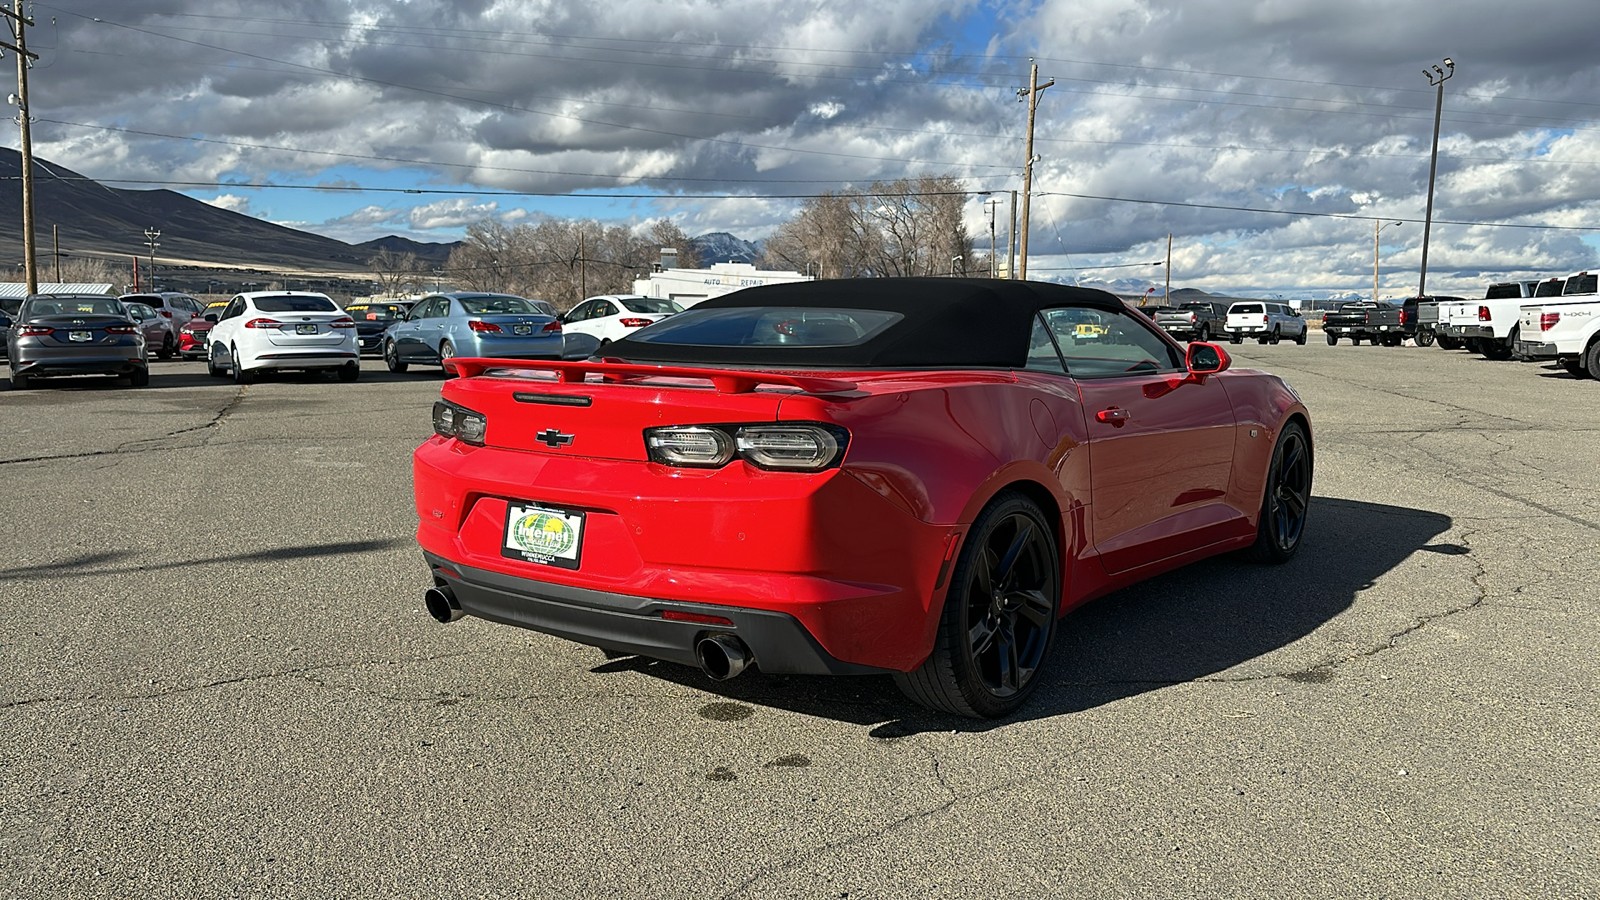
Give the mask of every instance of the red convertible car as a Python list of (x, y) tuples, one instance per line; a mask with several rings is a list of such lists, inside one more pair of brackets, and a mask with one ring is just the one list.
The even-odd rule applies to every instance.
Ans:
[(441, 623), (468, 615), (536, 630), (608, 650), (698, 666), (713, 679), (733, 677), (752, 664), (767, 673), (891, 673), (910, 698), (929, 707), (966, 716), (997, 717), (1017, 709), (1042, 680), (1058, 617), (1091, 598), (1208, 556), (1237, 550), (1264, 562), (1285, 562), (1300, 546), (1311, 492), (1313, 451), (1308, 413), (1288, 383), (1268, 373), (1234, 370), (1220, 345), (1176, 343), (1110, 293), (1044, 283), (927, 278), (836, 280), (750, 288), (705, 302), (605, 346), (603, 358), (569, 362), (457, 358), (433, 415), (434, 434), (413, 454), (418, 537), (434, 582), (424, 602)]

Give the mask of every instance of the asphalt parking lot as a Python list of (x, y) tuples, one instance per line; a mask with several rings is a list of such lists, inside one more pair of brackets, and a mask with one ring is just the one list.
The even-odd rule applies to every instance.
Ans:
[(1308, 345), (1229, 346), (1237, 362), (1287, 376), (1313, 413), (1318, 463), (1308, 541), (1294, 563), (1269, 569), (1218, 559), (1119, 593), (1068, 617), (1054, 656), (1055, 673), (1020, 717), (1000, 723), (951, 722), (910, 707), (887, 680), (746, 677), (715, 686), (696, 671), (632, 659), (605, 661), (597, 650), (474, 620), (439, 627), (420, 608), (426, 573), (411, 539), (409, 452), (427, 433), (438, 374), (391, 375), (371, 359), (357, 384), (290, 378), (241, 387), (205, 376), (203, 363), (153, 363), (151, 387), (132, 391), (95, 382), (0, 394), (0, 603), (0, 894), (15, 897), (966, 897), (970, 896), (1579, 897), (1600, 895), (1600, 600), (1600, 478), (1595, 477), (1600, 385), (1550, 368), (1424, 348)]

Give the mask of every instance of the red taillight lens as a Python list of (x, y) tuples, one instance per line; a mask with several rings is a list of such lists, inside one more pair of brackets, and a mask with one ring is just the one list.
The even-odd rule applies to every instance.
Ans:
[(1561, 316), (1560, 312), (1544, 312), (1540, 314), (1539, 326), (1541, 331), (1546, 331), (1555, 327), (1560, 320)]
[(106, 327), (106, 332), (110, 334), (134, 334), (138, 333), (137, 327), (130, 325), (114, 325)]
[(651, 324), (653, 320), (642, 318), (634, 318), (631, 317), (618, 320), (622, 326), (632, 328), (642, 327)]
[(1477, 313), (1477, 317), (1480, 322), (1485, 322), (1490, 321), (1491, 317), (1489, 309), (1487, 306), (1479, 306)]
[(276, 328), (282, 327), (283, 323), (277, 320), (263, 317), (253, 319), (245, 323), (243, 327), (253, 329)]
[(552, 321), (543, 326), (542, 332), (547, 334), (560, 333), (563, 331), (562, 324), (558, 321)]
[(1405, 325), (1408, 321), (1409, 315), (1406, 310), (1402, 309), (1400, 312), (1400, 316), (1399, 320), (1401, 325)]
[(1327, 320), (1330, 314), (1326, 312), (1322, 318), (1323, 325), (1326, 325)]
[(1191, 312), (1188, 317), (1190, 323), (1192, 324), (1198, 321), (1198, 317), (1196, 313)]
[(21, 326), (18, 330), (19, 336), (43, 336), (53, 334), (54, 329), (44, 326), (31, 325), (27, 326)]
[(160, 315), (168, 319), (172, 318), (172, 311), (165, 309), (158, 310)]
[(337, 329), (355, 329), (355, 322), (350, 318), (346, 317), (337, 319), (329, 323), (332, 328)]
[(498, 324), (486, 322), (479, 320), (469, 320), (468, 324), (470, 329), (475, 332), (482, 333), (500, 333), (502, 330)]

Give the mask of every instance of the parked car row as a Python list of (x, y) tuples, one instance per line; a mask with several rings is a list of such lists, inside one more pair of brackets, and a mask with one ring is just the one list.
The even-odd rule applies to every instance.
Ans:
[(1236, 301), (1231, 304), (1211, 301), (1189, 301), (1175, 308), (1162, 308), (1148, 313), (1157, 326), (1176, 339), (1201, 342), (1225, 336), (1235, 345), (1249, 337), (1261, 343), (1277, 343), (1286, 338), (1302, 345), (1306, 343), (1308, 326), (1298, 310), (1281, 301)]

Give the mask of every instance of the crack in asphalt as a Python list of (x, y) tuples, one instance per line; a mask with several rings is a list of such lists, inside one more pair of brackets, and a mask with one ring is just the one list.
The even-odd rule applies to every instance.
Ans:
[(0, 711), (45, 704), (75, 702), (126, 702), (162, 699), (220, 687), (281, 678), (290, 678), (318, 683), (305, 677), (310, 673), (405, 663), (423, 663), (485, 654), (483, 650), (467, 650), (441, 654), (397, 659), (367, 660), (311, 665), (249, 674), (197, 684), (178, 686), (160, 691), (109, 695), (93, 693), (30, 698), (0, 702)]
[[(241, 386), (229, 400), (213, 416), (208, 422), (175, 430), (157, 437), (139, 438), (123, 442), (110, 449), (72, 453), (50, 454), (0, 460), (0, 465), (6, 465), (94, 458), (127, 454), (135, 454), (183, 448), (178, 446), (162, 443), (186, 434), (197, 432), (212, 432), (223, 424), (245, 397), (249, 386)], [(212, 434), (206, 434), (200, 442), (192, 447), (206, 447)]]

